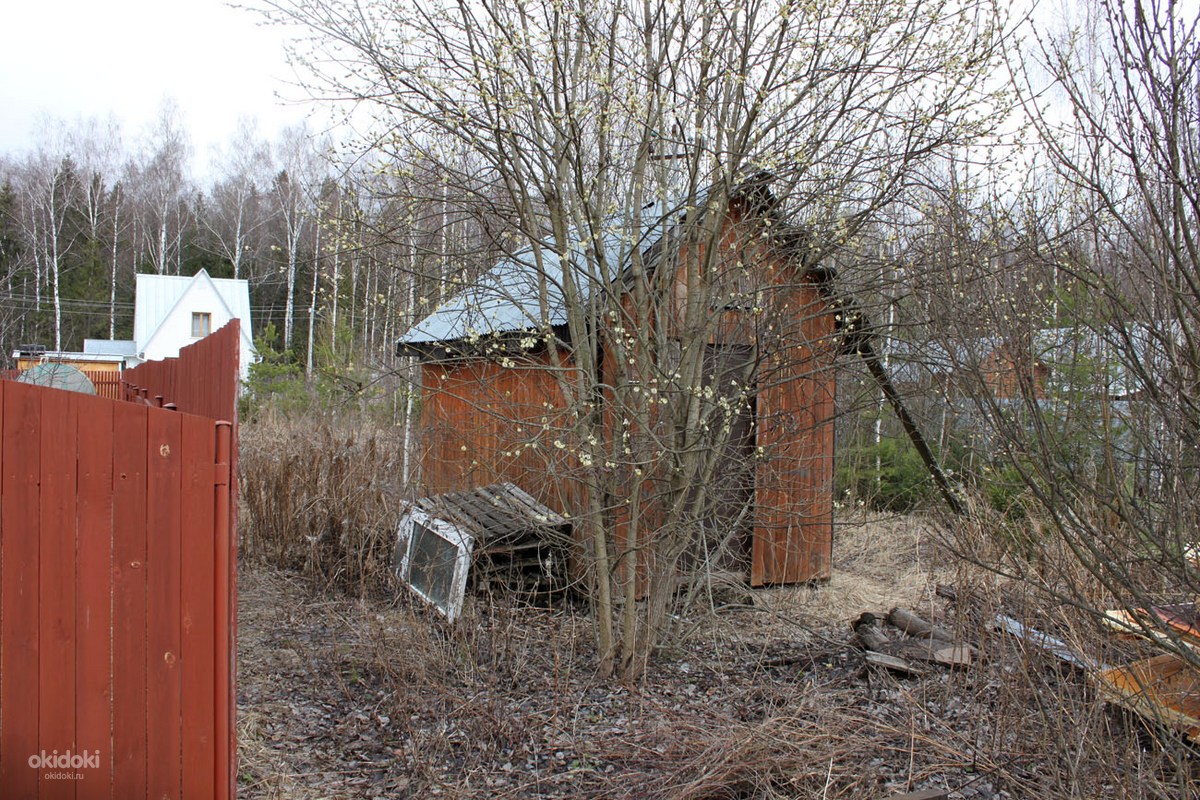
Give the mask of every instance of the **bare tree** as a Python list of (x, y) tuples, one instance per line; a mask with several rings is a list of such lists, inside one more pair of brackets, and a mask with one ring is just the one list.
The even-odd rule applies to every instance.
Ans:
[(148, 259), (157, 274), (178, 273), (181, 255), (179, 246), (186, 222), (184, 218), (191, 190), (185, 170), (190, 156), (190, 147), (178, 105), (173, 101), (166, 101), (144, 144), (144, 150), (138, 162), (135, 182), (141, 193), (138, 204), (141, 220), (141, 234)]
[[(963, 551), (1071, 610), (1072, 616), (1099, 623), (1107, 609), (1123, 608), (1144, 625), (1156, 645), (1196, 665), (1196, 657), (1158, 617), (1137, 610), (1194, 599), (1198, 588), (1194, 561), (1200, 510), (1196, 456), (1200, 427), (1196, 387), (1200, 369), (1200, 161), (1200, 29), (1194, 14), (1173, 1), (1122, 3), (1099, 0), (1082, 6), (1081, 22), (1062, 34), (1035, 31), (1035, 51), (1021, 73), (1021, 96), (1036, 131), (1040, 156), (1018, 186), (986, 187), (978, 198), (965, 180), (943, 204), (942, 255), (928, 251), (931, 281), (944, 287), (937, 302), (951, 311), (933, 320), (970, 408), (965, 408), (987, 514), (998, 537), (965, 536)], [(1005, 557), (993, 557), (998, 542)]]
[[(755, 293), (770, 287), (740, 285), (719, 247), (733, 200), (751, 174), (769, 170), (787, 206), (773, 209), (809, 232), (804, 264), (813, 264), (889, 202), (940, 150), (978, 136), (995, 108), (983, 88), (1000, 44), (1002, 21), (994, 7), (975, 2), (762, 3), (555, 3), (543, 2), (366, 4), (327, 1), (272, 4), (278, 15), (307, 25), (314, 33), (308, 63), (337, 65), (317, 75), (320, 89), (364, 102), (376, 110), (377, 145), (392, 149), (397, 167), (421, 159), (435, 163), (446, 177), (450, 210), (475, 220), (491, 255), (527, 249), (538, 268), (539, 300), (526, 322), (534, 340), (546, 345), (566, 408), (557, 418), (551, 467), (572, 470), (590, 489), (581, 524), (592, 557), (601, 669), (636, 677), (667, 630), (674, 575), (715, 497), (714, 471), (732, 438), (731, 415), (751, 387), (778, 381), (752, 357), (726, 375), (734, 393), (715, 396), (705, 353), (727, 304), (756, 308)], [(676, 270), (662, 268), (684, 251), (705, 253), (684, 276), (686, 297), (675, 296)], [(641, 246), (654, 225), (665, 248), (650, 264)], [(560, 350), (549, 320), (561, 308), (570, 349)], [(777, 286), (768, 307), (783, 312), (794, 286)], [(639, 604), (642, 568), (650, 569), (648, 602)], [(629, 437), (606, 435), (614, 423), (628, 429)], [(625, 597), (619, 615), (613, 592)], [(643, 518), (643, 502), (658, 510)]]
[(211, 189), (212, 201), (209, 214), (204, 217), (203, 223), (213, 235), (220, 249), (220, 255), (231, 263), (235, 279), (243, 278), (245, 260), (256, 252), (260, 236), (269, 219), (263, 194), (272, 177), (272, 158), (269, 145), (258, 138), (254, 121), (241, 119), (226, 151), (222, 151), (217, 159), (217, 177)]
[(290, 348), (293, 340), (296, 285), (305, 238), (314, 221), (316, 198), (325, 177), (323, 154), (314, 147), (314, 136), (303, 126), (289, 128), (284, 131), (276, 150), (280, 171), (273, 182), (273, 193), (275, 204), (275, 218), (281, 229), (281, 245), (285, 259), (285, 303), (283, 341), (285, 349)]

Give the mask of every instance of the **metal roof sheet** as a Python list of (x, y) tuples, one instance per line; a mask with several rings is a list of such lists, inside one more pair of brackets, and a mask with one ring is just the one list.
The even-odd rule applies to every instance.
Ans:
[(83, 350), (84, 354), (132, 356), (137, 354), (137, 346), (135, 340), (117, 340), (89, 339), (85, 338)]
[[(490, 334), (544, 329), (567, 324), (567, 308), (564, 291), (564, 268), (560, 254), (544, 245), (524, 249), (503, 260), (402, 335), (397, 342), (399, 346), (459, 341)], [(628, 215), (614, 215), (600, 233), (602, 250), (610, 267), (618, 272), (626, 266), (635, 247), (644, 252), (655, 245), (672, 226), (674, 213), (683, 205), (660, 202), (647, 203), (641, 210), (637, 240), (632, 240)], [(587, 269), (587, 242), (574, 230), (569, 263), (575, 283), (585, 297), (596, 280)], [(697, 206), (704, 204), (705, 192), (692, 199)]]

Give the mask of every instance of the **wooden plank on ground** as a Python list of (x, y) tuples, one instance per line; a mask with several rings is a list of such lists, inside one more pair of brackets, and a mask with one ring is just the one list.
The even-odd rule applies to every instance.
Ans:
[(949, 794), (947, 790), (943, 789), (926, 789), (892, 796), (887, 800), (947, 800)]
[(1200, 742), (1200, 673), (1174, 654), (1162, 654), (1118, 667), (1102, 669), (1094, 674), (1100, 696), (1108, 702), (1124, 707), (1140, 715), (1152, 723), (1172, 726), (1180, 730), (1193, 742)]
[(76, 739), (79, 749), (98, 753), (99, 766), (89, 770), (78, 794), (89, 797), (110, 797), (113, 758), (112, 727), (111, 614), (113, 513), (113, 401), (80, 395), (77, 421), (78, 463), (76, 609)]
[[(38, 666), (39, 698), (38, 751), (78, 754), (75, 736), (75, 613), (76, 423), (78, 406), (73, 394), (59, 389), (38, 392), (41, 402), (39, 518), (39, 659)], [(58, 778), (56, 770), (41, 770), (40, 797), (56, 800), (75, 797), (76, 781)]]
[(214, 487), (215, 439), (213, 422), (201, 417), (184, 415), (182, 419), (182, 455), (183, 463), (181, 507), (183, 522), (182, 559), (185, 566), (182, 575), (181, 681), (183, 689), (182, 706), (182, 782), (185, 797), (208, 798), (215, 796), (216, 760), (216, 737), (224, 734), (215, 730), (216, 695), (215, 686), (215, 586)]
[(181, 602), (181, 415), (170, 410), (150, 409), (147, 420), (147, 546), (146, 569), (147, 593), (147, 648), (146, 652), (148, 761), (147, 782), (149, 796), (155, 798), (177, 798), (181, 790), (181, 687), (179, 666)]
[(9, 381), (4, 385), (2, 424), (3, 473), (0, 488), (0, 570), (0, 607), (4, 608), (0, 620), (0, 638), (5, 644), (0, 659), (0, 783), (7, 797), (36, 797), (40, 770), (31, 769), (27, 759), (39, 753), (39, 534), (39, 501), (41, 408), (37, 388)]
[(114, 406), (113, 493), (113, 742), (114, 764), (113, 796), (117, 798), (145, 796), (147, 781), (146, 624), (146, 533), (147, 407), (132, 403), (125, 403)]

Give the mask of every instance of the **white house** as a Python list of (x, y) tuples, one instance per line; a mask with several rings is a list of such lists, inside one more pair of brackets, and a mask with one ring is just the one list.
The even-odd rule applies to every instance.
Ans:
[(177, 357), (180, 349), (219, 329), (233, 319), (240, 320), (241, 339), (240, 366), (243, 380), (247, 378), (249, 365), (257, 360), (251, 324), (248, 281), (238, 279), (214, 279), (203, 269), (190, 277), (138, 273), (136, 280), (134, 331), (132, 341), (86, 340), (85, 351), (91, 353), (119, 353), (125, 355), (128, 367), (146, 361)]

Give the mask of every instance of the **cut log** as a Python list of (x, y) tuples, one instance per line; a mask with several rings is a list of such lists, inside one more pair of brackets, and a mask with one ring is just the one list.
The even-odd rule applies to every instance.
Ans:
[(958, 591), (953, 585), (943, 584), (937, 584), (935, 588), (935, 594), (938, 596), (953, 602), (958, 601)]
[(919, 638), (935, 639), (949, 643), (954, 643), (954, 638), (948, 631), (927, 621), (912, 611), (895, 606), (888, 615), (888, 621), (897, 628), (909, 635)]
[(880, 629), (878, 624), (879, 616), (865, 611), (852, 625), (856, 635), (865, 650), (881, 651), (891, 643)]

